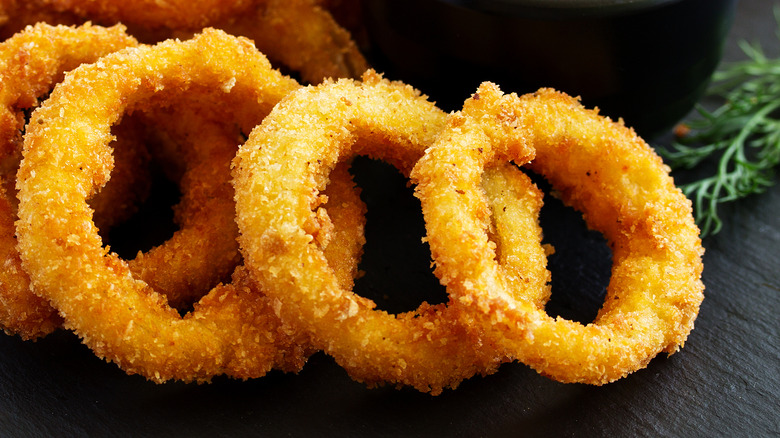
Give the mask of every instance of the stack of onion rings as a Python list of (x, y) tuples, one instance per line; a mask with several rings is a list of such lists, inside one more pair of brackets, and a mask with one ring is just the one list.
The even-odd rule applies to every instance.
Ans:
[[(209, 7), (213, 0), (178, 5), (193, 14), (180, 18), (162, 2), (124, 4), (102, 0), (0, 0), (0, 33), (40, 17), (64, 23), (124, 21), (148, 43), (172, 36), (191, 38), (139, 46), (122, 28), (34, 26), (0, 44), (0, 141), (0, 328), (27, 339), (41, 336), (62, 325), (76, 332), (97, 355), (153, 381), (208, 381), (217, 374), (242, 379), (260, 377), (273, 368), (296, 373), (314, 351), (324, 350), (355, 379), (372, 386), (388, 383), (437, 394), (474, 375), (493, 373), (501, 363), (518, 359), (557, 381), (605, 384), (642, 368), (659, 352), (675, 353), (688, 337), (703, 297), (701, 244), (688, 201), (674, 185), (663, 162), (631, 130), (582, 107), (576, 99), (546, 88), (527, 96), (505, 95), (493, 84), (485, 82), (459, 112), (446, 115), (413, 88), (368, 70), (359, 81), (327, 77), (357, 77), (367, 68), (352, 39), (317, 0), (237, 0), (218, 10)], [(356, 154), (386, 160), (410, 178), (422, 203), (435, 272), (449, 295), (449, 302), (395, 315), (375, 309), (375, 303), (352, 292), (362, 250), (365, 207), (347, 169)], [(518, 165), (546, 177), (565, 202), (582, 212), (589, 226), (604, 233), (613, 251), (614, 266), (604, 305), (594, 322), (585, 325), (545, 314), (551, 280), (538, 219), (543, 197)], [(157, 141), (154, 155), (180, 187), (182, 198), (174, 208), (177, 230), (169, 240), (131, 260), (123, 260), (104, 245), (101, 234), (130, 214), (149, 187), (144, 170), (150, 158), (144, 144), (150, 133)], [(305, 87), (271, 67), (267, 56), (318, 86)], [(206, 24), (255, 39), (235, 37)], [(27, 115), (59, 83), (40, 108)]]
[[(329, 354), (356, 379), (371, 385), (386, 383), (405, 385), (436, 394), (477, 373), (492, 373), (503, 360), (493, 349), (464, 340), (465, 332), (451, 306), (422, 304), (416, 311), (395, 315), (374, 309), (375, 303), (339, 286), (331, 269), (306, 227), (318, 210), (317, 194), (325, 185), (331, 169), (344, 157), (362, 154), (388, 161), (407, 174), (443, 127), (446, 115), (409, 86), (388, 82), (369, 71), (361, 83), (345, 80), (300, 90), (285, 98), (252, 133), (237, 155), (235, 162), (236, 207), (242, 248), (246, 264), (268, 295), (279, 301), (281, 318), (304, 328), (312, 335), (312, 343)], [(530, 201), (511, 222), (501, 224), (512, 231), (533, 230), (517, 240), (516, 253), (535, 252), (539, 258), (544, 258), (536, 219), (540, 204)], [(545, 284), (549, 276), (543, 265), (506, 264), (508, 270), (516, 269), (518, 277), (539, 279), (516, 298), (542, 305), (548, 296)], [(502, 195), (530, 192), (530, 181), (513, 174), (517, 169), (501, 167), (496, 170), (505, 174), (497, 176), (487, 185)], [(512, 249), (504, 248), (508, 260), (512, 260)], [(490, 223), (489, 209), (480, 216)]]

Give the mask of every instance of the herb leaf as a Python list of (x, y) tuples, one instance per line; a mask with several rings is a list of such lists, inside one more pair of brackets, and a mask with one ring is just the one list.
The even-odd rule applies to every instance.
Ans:
[[(672, 168), (694, 168), (708, 158), (720, 155), (716, 172), (712, 175), (680, 186), (684, 193), (693, 201), (696, 220), (702, 230), (702, 237), (718, 233), (722, 227), (722, 221), (718, 215), (719, 204), (736, 200), (752, 194), (761, 193), (774, 183), (774, 169), (780, 162), (780, 66), (780, 59), (768, 59), (759, 45), (741, 42), (740, 47), (747, 56), (747, 60), (731, 64), (714, 74), (709, 94), (724, 99), (723, 105), (711, 112), (700, 106), (696, 108), (701, 118), (687, 122), (688, 133), (677, 138), (668, 150), (659, 148), (659, 152)], [(780, 23), (780, 8), (775, 8), (775, 15)]]

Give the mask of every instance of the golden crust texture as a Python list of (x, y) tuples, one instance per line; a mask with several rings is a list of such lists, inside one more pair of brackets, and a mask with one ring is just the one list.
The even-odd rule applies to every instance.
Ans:
[[(0, 285), (0, 326), (5, 332), (29, 339), (45, 335), (57, 328), (62, 323), (53, 308), (31, 291), (28, 277), (21, 264), (17, 251), (14, 223), (16, 216), (16, 174), (20, 159), (25, 120), (24, 112), (35, 107), (62, 78), (65, 73), (83, 63), (95, 61), (104, 55), (135, 44), (135, 40), (126, 34), (121, 26), (106, 28), (87, 25), (79, 27), (54, 26), (40, 24), (29, 28), (0, 44), (0, 183)], [(118, 177), (93, 199), (93, 207), (102, 226), (107, 227), (129, 214), (136, 199), (143, 197), (143, 188), (135, 182), (146, 161), (146, 154), (141, 140), (126, 132), (120, 140), (126, 144), (125, 150), (117, 160)]]
[[(86, 195), (109, 177), (111, 127), (127, 112), (171, 104), (188, 93), (195, 93), (204, 101), (212, 101), (234, 109), (235, 124), (253, 127), (284, 96), (300, 85), (276, 71), (249, 41), (209, 29), (191, 40), (166, 42), (124, 50), (73, 70), (32, 117), (25, 141), (24, 157), (18, 178), (20, 204), (17, 230), (23, 263), (36, 285), (36, 293), (49, 300), (61, 312), (67, 327), (75, 331), (97, 355), (116, 363), (127, 372), (140, 374), (157, 382), (171, 379), (204, 381), (219, 373), (239, 378), (261, 377), (273, 366), (297, 371), (311, 350), (299, 337), (296, 331), (280, 322), (273, 312), (273, 303), (259, 293), (238, 269), (232, 284), (214, 287), (184, 318), (168, 305), (164, 296), (133, 275), (127, 262), (105, 251), (85, 201)], [(346, 206), (357, 201), (342, 201)]]
[[(464, 378), (493, 372), (505, 359), (488, 345), (468, 342), (465, 330), (452, 306), (423, 304), (414, 311), (396, 315), (375, 309), (375, 303), (340, 286), (306, 225), (319, 211), (318, 193), (326, 184), (330, 171), (339, 160), (360, 154), (388, 161), (407, 174), (444, 126), (446, 115), (408, 85), (388, 81), (369, 71), (361, 82), (342, 80), (300, 90), (285, 98), (251, 135), (234, 160), (237, 219), (241, 233), (239, 239), (247, 267), (269, 296), (279, 301), (281, 318), (303, 328), (311, 334), (314, 345), (332, 356), (354, 378), (372, 386), (384, 383), (412, 386), (418, 390), (439, 394), (444, 388), (457, 386)], [(512, 203), (510, 197), (528, 194), (527, 203), (504, 216), (525, 219), (501, 224), (495, 229), (528, 233), (517, 240), (540, 259), (544, 259), (537, 219), (540, 196), (528, 179), (515, 168), (501, 167), (487, 184), (498, 205)], [(548, 295), (545, 285), (548, 277), (544, 264), (523, 265), (514, 259), (512, 249), (504, 247), (508, 268), (520, 276), (525, 269), (541, 281), (525, 291), (528, 302), (543, 303)], [(483, 215), (489, 223), (489, 212)]]
[(329, 12), (321, 7), (313, 0), (266, 0), (250, 14), (214, 25), (232, 34), (247, 36), (253, 40), (261, 51), (273, 61), (300, 74), (302, 80), (316, 85), (326, 79), (347, 78), (358, 78), (369, 68), (351, 34), (336, 22)]
[[(563, 382), (608, 383), (644, 367), (658, 352), (674, 352), (682, 345), (691, 329), (703, 297), (701, 244), (688, 199), (676, 188), (660, 158), (631, 130), (582, 107), (576, 99), (546, 88), (526, 96), (503, 95), (495, 84), (484, 83), (465, 104), (463, 111), (452, 115), (444, 132), (412, 171), (428, 228), (428, 238), (439, 277), (462, 312), (464, 326), (478, 339), (491, 339), (506, 354), (532, 366), (542, 374)], [(510, 283), (497, 267), (483, 224), (473, 212), (485, 208), (475, 185), (487, 164), (509, 160), (525, 165), (547, 178), (568, 204), (581, 211), (589, 226), (605, 235), (613, 251), (613, 270), (604, 305), (593, 323), (585, 325), (547, 315), (542, 308), (514, 298)], [(532, 161), (524, 151), (529, 148), (536, 152)]]

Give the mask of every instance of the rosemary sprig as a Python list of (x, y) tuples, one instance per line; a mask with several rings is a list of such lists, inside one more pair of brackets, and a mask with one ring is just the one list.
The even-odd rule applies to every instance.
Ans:
[[(669, 150), (658, 149), (672, 168), (694, 168), (706, 159), (720, 153), (716, 172), (712, 175), (681, 186), (682, 190), (694, 202), (695, 216), (704, 236), (718, 233), (722, 227), (722, 221), (718, 215), (718, 205), (762, 192), (774, 183), (774, 169), (780, 162), (780, 98), (780, 59), (768, 59), (759, 44), (750, 44), (743, 41), (739, 45), (747, 56), (747, 60), (731, 64), (714, 74), (709, 94), (723, 98), (724, 103), (714, 111), (708, 111), (700, 106), (696, 109), (702, 118), (687, 122), (690, 132), (674, 141)], [(780, 7), (774, 13), (780, 23)]]

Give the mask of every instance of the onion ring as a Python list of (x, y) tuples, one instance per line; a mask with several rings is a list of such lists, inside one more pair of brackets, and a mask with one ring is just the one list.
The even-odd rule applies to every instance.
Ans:
[[(239, 240), (246, 265), (266, 293), (281, 303), (279, 310), (283, 320), (306, 329), (311, 335), (313, 344), (333, 357), (355, 379), (371, 386), (387, 382), (437, 394), (476, 373), (492, 373), (503, 360), (488, 346), (463, 341), (466, 334), (451, 306), (422, 304), (417, 310), (397, 315), (374, 309), (374, 302), (339, 286), (326, 260), (305, 225), (319, 212), (317, 193), (326, 184), (329, 171), (340, 158), (360, 154), (381, 158), (407, 173), (444, 126), (445, 114), (411, 87), (386, 81), (369, 70), (361, 83), (350, 80), (341, 80), (299, 90), (283, 100), (250, 135), (234, 160), (234, 180)], [(525, 290), (527, 301), (538, 302), (547, 297), (542, 283), (536, 290)], [(538, 241), (540, 233), (536, 232), (526, 240), (544, 255)], [(527, 214), (528, 230), (534, 230), (536, 215)], [(546, 281), (547, 273), (538, 276)]]
[(199, 29), (212, 24), (216, 21), (227, 17), (239, 15), (246, 12), (262, 0), (140, 0), (126, 1), (104, 0), (45, 0), (57, 11), (68, 11), (83, 16), (87, 16), (102, 22), (142, 23), (147, 26), (153, 27)]
[[(691, 212), (691, 203), (674, 184), (660, 158), (632, 130), (583, 108), (578, 100), (546, 88), (528, 96), (503, 95), (495, 84), (484, 83), (464, 106), (462, 113), (453, 115), (448, 128), (412, 171), (428, 228), (427, 233), (437, 273), (462, 312), (463, 322), (479, 339), (490, 339), (506, 354), (528, 364), (542, 374), (558, 381), (606, 384), (643, 367), (660, 352), (674, 353), (684, 342), (692, 327), (703, 297), (701, 243)], [(515, 299), (498, 268), (481, 218), (472, 213), (485, 207), (476, 185), (486, 164), (513, 159), (519, 165), (529, 160), (515, 151), (519, 147), (536, 149), (536, 158), (529, 166), (549, 180), (565, 202), (582, 212), (588, 225), (604, 234), (613, 250), (613, 269), (604, 305), (593, 323), (585, 325), (559, 318), (553, 318), (529, 302)]]
[[(59, 326), (61, 321), (52, 308), (30, 290), (29, 278), (22, 268), (17, 250), (14, 223), (16, 216), (15, 180), (21, 154), (21, 134), (24, 130), (25, 117), (24, 112), (38, 105), (39, 99), (46, 95), (67, 71), (85, 62), (91, 62), (106, 54), (136, 44), (135, 40), (126, 34), (122, 25), (109, 28), (86, 25), (79, 27), (52, 26), (39, 24), (16, 35), (0, 44), (0, 183), (0, 279), (0, 326), (6, 333), (17, 334), (24, 339), (32, 339), (48, 334)], [(136, 170), (144, 165), (145, 152), (140, 146), (140, 140), (132, 139), (116, 163), (127, 172), (107, 185), (108, 189), (97, 194), (93, 200), (101, 226), (107, 226), (129, 214), (132, 199), (127, 195), (134, 193), (138, 197), (143, 196), (135, 182), (139, 174)], [(123, 208), (107, 208), (111, 203), (123, 198)]]
[[(146, 283), (133, 277), (127, 263), (104, 249), (85, 204), (85, 195), (107, 177), (110, 150), (106, 146), (111, 127), (124, 113), (143, 108), (146, 103), (161, 105), (191, 93), (235, 109), (239, 126), (249, 126), (267, 113), (283, 96), (300, 86), (274, 69), (248, 40), (227, 35), (220, 31), (208, 29), (189, 41), (167, 41), (156, 45), (132, 48), (103, 57), (100, 62), (82, 66), (70, 72), (42, 106), (33, 113), (25, 140), (24, 156), (18, 178), (20, 204), (17, 228), (20, 254), (36, 290), (60, 311), (67, 327), (73, 329), (97, 355), (115, 363), (128, 373), (137, 373), (157, 382), (169, 380), (206, 381), (218, 374), (241, 378), (260, 377), (279, 361), (280, 323), (271, 310), (276, 304), (259, 293), (238, 287), (216, 287), (195, 305), (195, 310), (182, 317), (167, 302)], [(315, 223), (326, 222), (328, 216), (320, 216)], [(296, 351), (283, 351), (285, 358)]]

